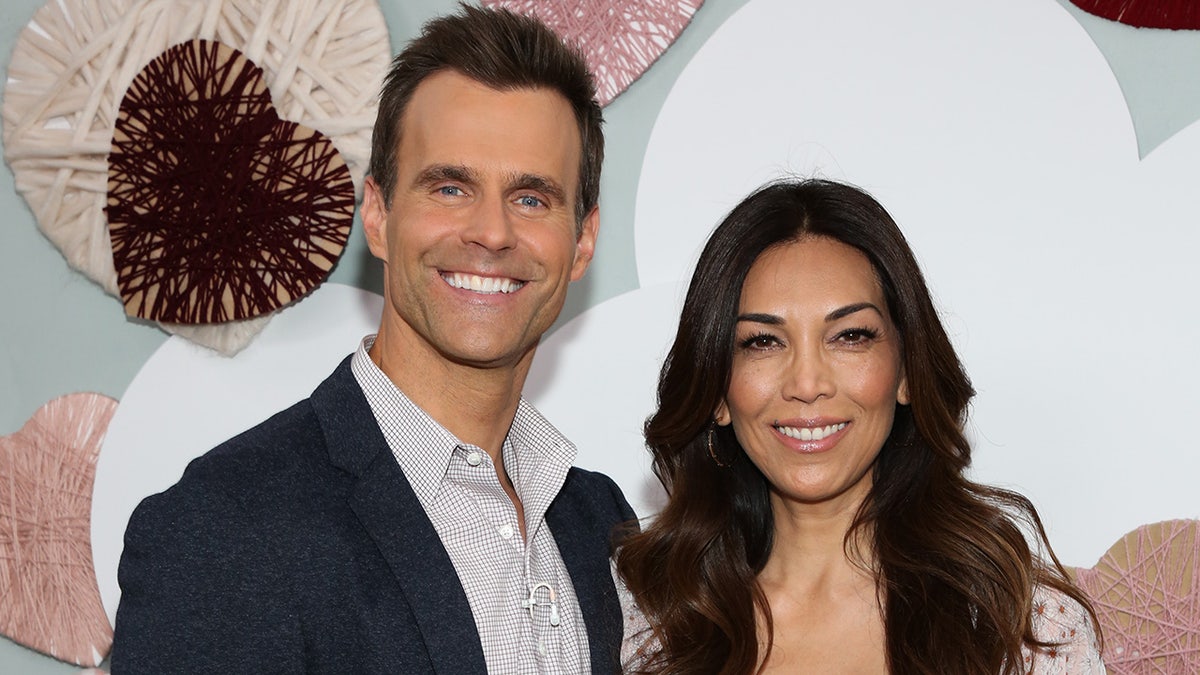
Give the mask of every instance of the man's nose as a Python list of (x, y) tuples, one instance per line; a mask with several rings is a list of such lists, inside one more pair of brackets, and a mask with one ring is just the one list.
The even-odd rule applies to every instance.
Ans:
[(517, 240), (514, 216), (503, 198), (488, 198), (481, 201), (468, 215), (469, 220), (462, 232), (462, 237), (465, 242), (481, 246), (489, 250), (498, 251), (515, 247)]

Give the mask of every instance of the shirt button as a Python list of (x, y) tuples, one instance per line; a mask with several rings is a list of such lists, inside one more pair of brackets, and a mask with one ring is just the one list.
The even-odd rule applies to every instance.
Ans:
[(473, 451), (467, 454), (466, 460), (469, 465), (473, 467), (479, 466), (482, 462), (482, 457), (480, 453), (475, 451)]
[(537, 653), (542, 656), (545, 656), (547, 653), (547, 651), (544, 640), (539, 640), (537, 644)]
[(501, 537), (505, 539), (509, 539), (513, 536), (514, 532), (514, 528), (509, 524), (505, 524), (498, 528), (498, 531)]

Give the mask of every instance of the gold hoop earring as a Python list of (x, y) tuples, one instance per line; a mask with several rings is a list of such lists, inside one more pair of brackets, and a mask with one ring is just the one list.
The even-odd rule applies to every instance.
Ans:
[(707, 437), (707, 450), (710, 457), (716, 465), (722, 468), (727, 468), (729, 465), (719, 459), (715, 451), (714, 444), (715, 424), (709, 426)]

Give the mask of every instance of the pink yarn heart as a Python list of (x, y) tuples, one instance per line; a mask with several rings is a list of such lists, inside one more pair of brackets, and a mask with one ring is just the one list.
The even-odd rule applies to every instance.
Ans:
[(1104, 635), (1104, 658), (1109, 672), (1115, 675), (1200, 673), (1200, 520), (1173, 520), (1140, 527), (1119, 540), (1092, 569), (1076, 569), (1076, 580), (1092, 601)]
[(606, 105), (643, 74), (674, 41), (690, 22), (704, 0), (482, 0), (485, 6), (506, 8), (521, 14), (535, 15), (568, 41), (577, 45), (581, 49), (596, 80), (599, 104)]
[(92, 560), (90, 528), (92, 489), (96, 462), (104, 435), (118, 402), (101, 394), (77, 393), (53, 399), (37, 411), (17, 433), (0, 438), (0, 631), (15, 641), (59, 659), (83, 666), (97, 666), (111, 648), (112, 630), (102, 606)]

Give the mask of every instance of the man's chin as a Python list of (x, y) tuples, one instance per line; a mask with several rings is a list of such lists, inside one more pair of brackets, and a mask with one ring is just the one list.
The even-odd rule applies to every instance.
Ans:
[(483, 369), (499, 369), (512, 368), (523, 365), (527, 367), (532, 359), (539, 341), (517, 343), (494, 341), (473, 341), (449, 340), (441, 343), (439, 351), (447, 361), (459, 366)]

